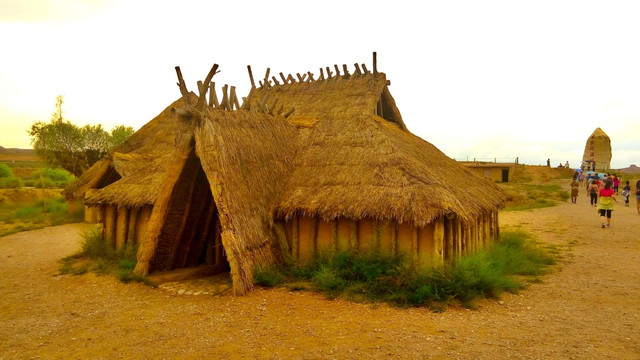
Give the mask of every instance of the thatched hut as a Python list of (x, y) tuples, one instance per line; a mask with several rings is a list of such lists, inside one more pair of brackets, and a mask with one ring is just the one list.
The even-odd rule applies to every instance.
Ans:
[(117, 247), (129, 242), (139, 243), (137, 273), (209, 264), (216, 271), (230, 269), (235, 294), (242, 294), (252, 289), (252, 269), (288, 258), (303, 262), (323, 251), (378, 249), (390, 253), (404, 253), (430, 263), (441, 263), (481, 248), (498, 234), (497, 212), (504, 202), (504, 195), (493, 185), (475, 177), (432, 145), (408, 131), (389, 91), (386, 76), (376, 71), (375, 63), (373, 73), (357, 65), (354, 73), (321, 70), (318, 80), (311, 74), (285, 77), (281, 72), (282, 83), (267, 74), (259, 87), (255, 86), (251, 72), (252, 89), (240, 108), (233, 91), (219, 103), (215, 92), (211, 92), (208, 107), (204, 98), (207, 87), (200, 86), (201, 95), (188, 94), (182, 84), (183, 97), (142, 128), (109, 156), (89, 169), (66, 193), (70, 197), (86, 194), (86, 204), (96, 208), (107, 238)]

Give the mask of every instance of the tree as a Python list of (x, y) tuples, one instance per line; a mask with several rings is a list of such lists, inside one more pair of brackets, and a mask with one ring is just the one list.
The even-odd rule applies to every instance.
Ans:
[(116, 127), (109, 133), (100, 125), (86, 125), (81, 128), (71, 123), (63, 118), (63, 98), (60, 94), (56, 99), (55, 110), (49, 123), (37, 122), (33, 124), (29, 132), (31, 143), (37, 154), (52, 165), (62, 167), (76, 176), (78, 176), (103, 157), (114, 147), (121, 143), (134, 132), (133, 128), (122, 125)]

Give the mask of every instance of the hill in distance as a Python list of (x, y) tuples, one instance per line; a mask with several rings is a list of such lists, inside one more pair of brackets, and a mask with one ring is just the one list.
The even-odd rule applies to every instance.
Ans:
[(639, 167), (634, 164), (633, 164), (626, 168), (619, 169), (620, 172), (627, 173), (631, 173), (635, 174), (640, 173), (640, 167)]

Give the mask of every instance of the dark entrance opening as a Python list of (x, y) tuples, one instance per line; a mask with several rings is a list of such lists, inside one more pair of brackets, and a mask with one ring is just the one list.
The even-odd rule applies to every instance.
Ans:
[(164, 225), (158, 240), (158, 246), (150, 264), (152, 271), (166, 271), (189, 267), (203, 267), (202, 275), (209, 275), (229, 271), (229, 264), (221, 240), (221, 228), (218, 211), (210, 189), (209, 183), (198, 158), (192, 149), (171, 196)]
[(509, 169), (502, 169), (502, 182), (508, 182), (509, 174)]

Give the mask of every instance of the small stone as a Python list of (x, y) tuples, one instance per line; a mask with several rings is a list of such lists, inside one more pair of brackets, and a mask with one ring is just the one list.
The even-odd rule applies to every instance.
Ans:
[(191, 290), (189, 290), (184, 293), (185, 295), (189, 295), (193, 294), (193, 291)]
[(504, 304), (504, 301), (499, 301), (499, 304), (502, 305)]
[(185, 290), (184, 289), (180, 289), (179, 291), (178, 289), (178, 294), (181, 295), (185, 293)]
[(196, 295), (199, 295), (203, 293), (201, 291), (197, 291), (193, 293), (194, 297)]

